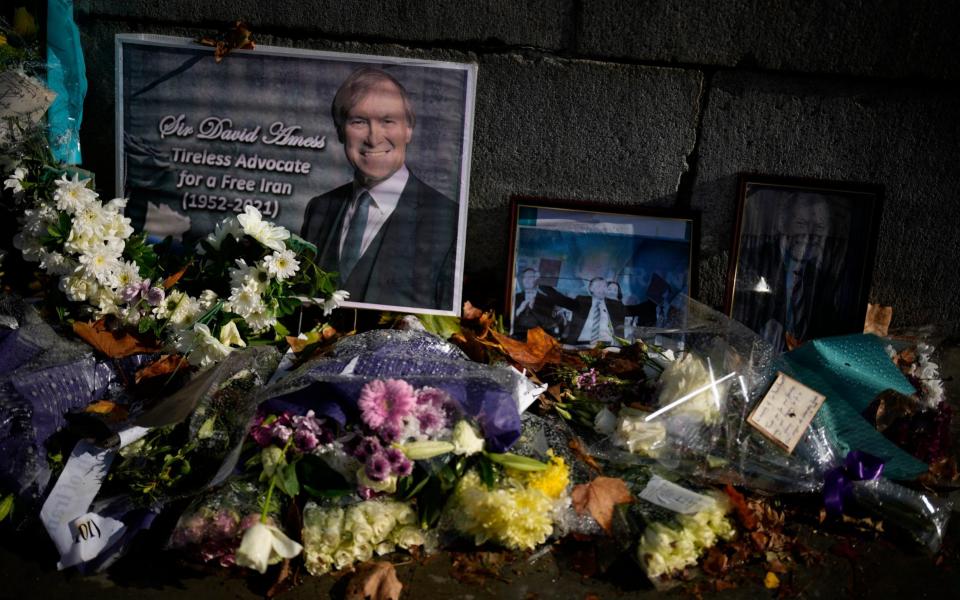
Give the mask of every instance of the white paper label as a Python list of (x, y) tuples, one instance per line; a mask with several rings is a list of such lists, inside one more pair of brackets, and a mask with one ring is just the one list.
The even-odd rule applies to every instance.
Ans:
[(825, 400), (824, 396), (783, 373), (779, 373), (777, 378), (767, 393), (748, 418), (749, 423), (767, 437), (791, 453), (808, 428), (810, 423)]
[(92, 559), (99, 555), (101, 551), (110, 546), (123, 534), (125, 526), (121, 521), (108, 517), (103, 517), (95, 513), (88, 513), (76, 519), (68, 525), (73, 539), (73, 544), (67, 553), (62, 556), (57, 568), (63, 569)]
[(709, 497), (692, 491), (658, 476), (654, 475), (640, 494), (639, 497), (649, 502), (678, 513), (690, 515), (712, 507), (716, 501)]
[[(117, 448), (103, 449), (81, 439), (76, 446), (40, 511), (40, 518), (61, 556), (58, 568), (62, 569), (92, 559), (116, 537), (124, 526), (120, 522), (88, 512), (117, 453)], [(150, 429), (141, 427), (133, 427), (119, 433), (122, 447), (142, 438)], [(120, 529), (115, 528), (118, 522)]]

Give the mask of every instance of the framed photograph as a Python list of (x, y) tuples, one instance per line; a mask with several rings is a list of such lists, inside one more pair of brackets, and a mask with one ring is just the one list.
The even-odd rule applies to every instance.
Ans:
[(477, 65), (261, 46), (235, 51), (217, 64), (213, 49), (182, 38), (146, 35), (120, 35), (116, 37), (117, 79), (117, 193), (129, 198), (126, 213), (136, 227), (155, 239), (170, 236), (187, 247), (208, 234), (223, 217), (254, 207), (265, 217), (318, 246), (320, 266), (340, 274), (340, 287), (351, 293), (346, 306), (453, 315), (460, 312)]
[(678, 326), (686, 317), (686, 299), (695, 292), (699, 221), (695, 213), (675, 210), (593, 204), (519, 197), (512, 199), (511, 242), (507, 284), (506, 313), (512, 336), (524, 340), (529, 329), (540, 327), (569, 346), (591, 347), (599, 343), (614, 344), (616, 338), (635, 339), (642, 332)]
[(738, 216), (728, 276), (726, 307), (728, 314), (745, 324), (781, 351), (813, 338), (862, 331), (879, 228), (883, 189), (874, 185), (746, 174), (739, 177)]

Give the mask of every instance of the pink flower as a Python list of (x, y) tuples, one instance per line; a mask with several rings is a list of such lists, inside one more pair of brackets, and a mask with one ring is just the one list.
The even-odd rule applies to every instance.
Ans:
[(421, 433), (428, 436), (435, 434), (444, 428), (446, 424), (446, 416), (442, 408), (437, 407), (431, 404), (424, 404), (418, 406), (415, 411)]
[(403, 380), (387, 379), (389, 380), (374, 380), (365, 385), (360, 394), (358, 405), (362, 412), (362, 421), (375, 431), (386, 425), (392, 425), (398, 428), (402, 426), (403, 419), (409, 415), (416, 404), (416, 396), (413, 388)]
[(431, 387), (424, 387), (417, 391), (417, 399), (418, 405), (430, 405), (439, 409), (443, 408), (450, 400), (450, 396), (445, 391)]

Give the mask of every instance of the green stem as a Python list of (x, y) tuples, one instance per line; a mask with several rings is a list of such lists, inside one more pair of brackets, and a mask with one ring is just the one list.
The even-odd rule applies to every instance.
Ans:
[[(276, 485), (276, 473), (271, 475), (271, 476), (266, 497), (261, 512), (260, 522), (266, 525), (268, 512), (271, 502), (274, 489)], [(284, 459), (286, 458), (287, 451), (290, 447), (293, 441), (293, 435), (291, 434), (282, 451)]]

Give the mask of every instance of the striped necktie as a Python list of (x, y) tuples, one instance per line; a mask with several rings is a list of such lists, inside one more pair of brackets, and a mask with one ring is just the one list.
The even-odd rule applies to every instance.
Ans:
[(591, 321), (590, 334), (590, 342), (594, 344), (600, 340), (601, 334), (600, 335), (601, 327), (601, 307), (599, 301), (594, 300), (593, 308), (592, 308), (590, 316)]

